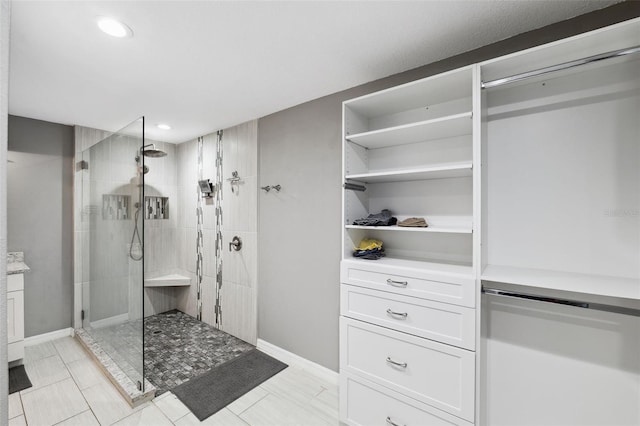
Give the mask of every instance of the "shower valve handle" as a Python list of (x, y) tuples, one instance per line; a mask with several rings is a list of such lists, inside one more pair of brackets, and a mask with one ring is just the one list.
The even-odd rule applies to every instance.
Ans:
[(233, 247), (233, 250), (238, 251), (242, 248), (242, 243), (241, 239), (237, 236), (234, 236), (232, 240), (229, 244), (229, 251), (231, 252)]

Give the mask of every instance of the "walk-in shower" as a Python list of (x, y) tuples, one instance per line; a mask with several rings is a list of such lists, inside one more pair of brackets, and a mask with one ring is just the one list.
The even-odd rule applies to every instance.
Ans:
[[(174, 387), (252, 348), (256, 340), (255, 310), (256, 216), (228, 215), (228, 240), (222, 231), (222, 192), (226, 194), (226, 208), (233, 212), (244, 212), (239, 203), (254, 209), (257, 196), (256, 167), (257, 140), (248, 137), (256, 134), (254, 127), (242, 126), (243, 132), (229, 131), (229, 182), (223, 171), (222, 131), (179, 144), (148, 140), (144, 133), (144, 118), (111, 135), (94, 129), (79, 128), (76, 134), (76, 145), (83, 148), (76, 170), (76, 181), (82, 187), (76, 239), (76, 261), (81, 270), (81, 283), (76, 285), (77, 302), (83, 310), (76, 322), (77, 337), (88, 347), (133, 404)], [(222, 250), (235, 240), (242, 238), (242, 250)], [(231, 264), (223, 274), (223, 255)], [(245, 191), (236, 190), (241, 176)], [(229, 307), (222, 317), (222, 306)], [(222, 293), (223, 281), (228, 291)]]

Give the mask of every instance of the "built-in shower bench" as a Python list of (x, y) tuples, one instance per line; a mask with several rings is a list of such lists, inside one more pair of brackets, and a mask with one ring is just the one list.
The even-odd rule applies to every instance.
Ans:
[(144, 282), (144, 287), (166, 287), (187, 286), (191, 285), (191, 278), (187, 277), (177, 274), (169, 274), (153, 278), (145, 279)]

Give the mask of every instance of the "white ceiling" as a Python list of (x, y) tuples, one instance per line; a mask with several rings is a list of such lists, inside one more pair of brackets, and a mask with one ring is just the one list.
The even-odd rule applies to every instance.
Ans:
[[(171, 142), (183, 142), (213, 131), (266, 115), (307, 101), (473, 49), (502, 39), (616, 3), (602, 0), (436, 1), (42, 1), (14, 1), (12, 6), (9, 110), (11, 114), (66, 124), (74, 124), (114, 131), (144, 114), (149, 138)], [(116, 40), (98, 31), (95, 18), (100, 15), (118, 18), (133, 29), (134, 37)], [(154, 127), (159, 122), (171, 124), (172, 130), (164, 132)]]

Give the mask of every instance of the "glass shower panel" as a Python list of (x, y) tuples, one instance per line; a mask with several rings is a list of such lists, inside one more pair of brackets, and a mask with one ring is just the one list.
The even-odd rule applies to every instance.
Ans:
[(143, 326), (143, 218), (138, 209), (142, 198), (144, 165), (140, 154), (144, 143), (144, 116), (82, 152), (85, 177), (83, 181), (83, 216), (88, 223), (89, 231), (89, 247), (83, 249), (83, 256), (89, 256), (89, 261), (84, 263), (89, 279), (83, 286), (83, 328), (133, 382), (140, 389), (144, 391)]

